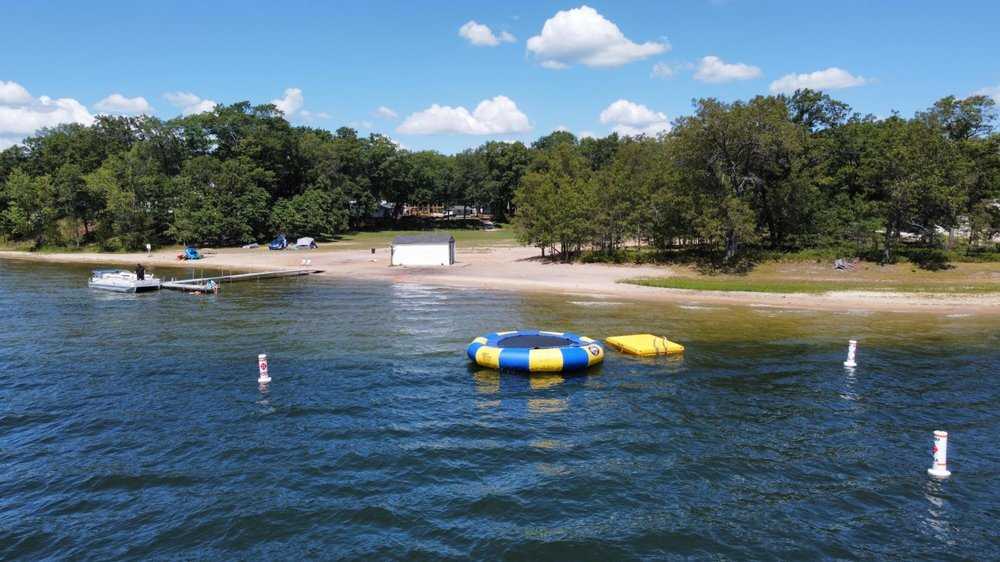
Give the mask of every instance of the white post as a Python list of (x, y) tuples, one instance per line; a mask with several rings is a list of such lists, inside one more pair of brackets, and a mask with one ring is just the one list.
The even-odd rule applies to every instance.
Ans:
[(849, 346), (847, 360), (843, 363), (845, 367), (853, 368), (857, 366), (855, 359), (856, 350), (857, 344), (857, 340), (849, 340)]
[(928, 470), (928, 474), (936, 478), (946, 478), (952, 474), (947, 468), (947, 449), (948, 435), (947, 431), (938, 430), (934, 431), (933, 466)]
[(272, 381), (268, 373), (268, 365), (267, 358), (266, 354), (259, 354), (258, 357), (259, 374), (258, 383), (262, 384), (266, 384)]

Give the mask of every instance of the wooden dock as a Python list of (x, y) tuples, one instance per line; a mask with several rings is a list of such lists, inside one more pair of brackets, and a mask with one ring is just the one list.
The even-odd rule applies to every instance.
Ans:
[(224, 283), (303, 276), (322, 272), (322, 270), (312, 269), (297, 269), (293, 270), (282, 270), (225, 275), (187, 279), (165, 281), (161, 283), (161, 288), (166, 289), (193, 292), (206, 292), (211, 291), (210, 282), (220, 285)]

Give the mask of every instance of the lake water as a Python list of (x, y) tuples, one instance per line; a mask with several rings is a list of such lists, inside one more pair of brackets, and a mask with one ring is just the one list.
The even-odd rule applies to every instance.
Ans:
[[(584, 296), (566, 298), (310, 278), (225, 285), (219, 297), (179, 294), (119, 295), (88, 290), (85, 268), (0, 261), (0, 469), (0, 559), (293, 559), (297, 558), (597, 560), (676, 557), (727, 559), (918, 558), (997, 559), (1000, 547), (1000, 321), (986, 317), (818, 313), (772, 309), (610, 302)], [(464, 346), (479, 333), (512, 328), (570, 330), (595, 337), (650, 330), (687, 345), (683, 359), (640, 359), (609, 352), (605, 364), (580, 376), (523, 377), (470, 367)], [(938, 482), (927, 477), (934, 429), (949, 430), (951, 479)], [(257, 386), (257, 353), (268, 353), (273, 382), (264, 392)], [(849, 337), (860, 339), (857, 370), (847, 372), (841, 364)]]

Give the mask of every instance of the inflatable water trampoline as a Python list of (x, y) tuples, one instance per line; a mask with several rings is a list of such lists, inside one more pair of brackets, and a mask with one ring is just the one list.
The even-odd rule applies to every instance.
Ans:
[(525, 330), (490, 333), (476, 338), (468, 345), (467, 352), (469, 358), (480, 366), (497, 369), (530, 372), (557, 372), (579, 370), (602, 362), (604, 357), (604, 348), (593, 339), (566, 332), (530, 331)]

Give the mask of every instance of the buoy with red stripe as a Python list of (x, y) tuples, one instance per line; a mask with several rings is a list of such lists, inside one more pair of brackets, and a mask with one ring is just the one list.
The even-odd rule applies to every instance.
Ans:
[(928, 474), (936, 478), (948, 478), (951, 474), (947, 467), (947, 457), (948, 435), (947, 431), (937, 430), (934, 432), (933, 463), (932, 467), (928, 469)]
[(266, 384), (271, 382), (268, 371), (268, 363), (266, 354), (258, 354), (258, 361), (259, 373), (258, 384)]

